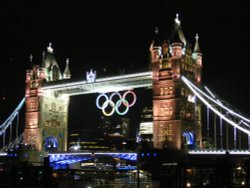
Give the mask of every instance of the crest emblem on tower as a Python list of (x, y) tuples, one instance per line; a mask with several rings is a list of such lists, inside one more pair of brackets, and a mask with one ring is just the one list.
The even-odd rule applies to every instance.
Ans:
[(93, 72), (93, 70), (91, 68), (89, 72), (86, 72), (86, 79), (87, 83), (90, 83), (95, 82), (96, 78), (96, 71)]

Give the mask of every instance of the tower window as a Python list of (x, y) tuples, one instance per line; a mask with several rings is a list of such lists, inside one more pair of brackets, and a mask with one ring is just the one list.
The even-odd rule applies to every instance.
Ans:
[(52, 103), (51, 107), (52, 111), (56, 111), (56, 103)]

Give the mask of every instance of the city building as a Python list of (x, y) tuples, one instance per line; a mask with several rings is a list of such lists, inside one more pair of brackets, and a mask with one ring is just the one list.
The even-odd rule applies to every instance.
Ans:
[(141, 114), (141, 121), (139, 125), (139, 142), (140, 142), (142, 147), (148, 147), (152, 148), (153, 138), (153, 111), (152, 107), (144, 107)]
[(106, 139), (100, 134), (95, 130), (91, 130), (89, 129), (85, 130), (81, 130), (77, 129), (78, 130), (71, 130), (69, 131), (68, 142), (68, 150), (71, 151), (75, 152), (80, 151), (112, 151), (116, 149), (112, 142), (110, 140)]

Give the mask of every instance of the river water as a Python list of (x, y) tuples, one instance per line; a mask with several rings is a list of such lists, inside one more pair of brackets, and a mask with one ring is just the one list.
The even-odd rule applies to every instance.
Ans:
[(74, 179), (70, 179), (64, 178), (63, 181), (59, 181), (55, 187), (60, 188), (111, 188), (156, 188), (160, 187), (159, 182), (154, 180), (149, 176), (148, 175), (140, 174), (139, 178), (134, 174), (129, 173), (131, 174), (124, 175), (123, 177), (113, 178), (115, 179), (107, 178), (97, 178), (91, 177), (91, 178), (85, 175), (84, 178), (75, 177)]

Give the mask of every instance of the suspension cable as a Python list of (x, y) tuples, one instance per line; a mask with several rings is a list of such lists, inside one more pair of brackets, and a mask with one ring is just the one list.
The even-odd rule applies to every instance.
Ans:
[(237, 149), (237, 130), (234, 126), (234, 149)]
[(220, 118), (220, 148), (223, 149), (223, 126), (221, 125), (223, 125), (221, 116)]
[(11, 143), (12, 139), (12, 122), (10, 125), (10, 132), (9, 139), (9, 143)]
[(210, 138), (208, 137), (210, 137), (209, 132), (209, 122), (210, 124), (209, 119), (209, 107), (207, 107), (207, 139), (208, 143)]
[(19, 112), (17, 112), (16, 126), (16, 139), (18, 137), (18, 133), (19, 123)]
[[(200, 93), (200, 94), (216, 104), (225, 110), (229, 112), (228, 113), (232, 114), (248, 122), (249, 123), (250, 123), (250, 119), (248, 119), (241, 115), (237, 113), (225, 106), (217, 99), (217, 100), (213, 97), (211, 97), (209, 96), (197, 87), (191, 82), (186, 78), (183, 75), (181, 78), (188, 87), (194, 92), (193, 90), (195, 90), (195, 94), (198, 93), (196, 94)], [(210, 92), (210, 96), (212, 94), (211, 90)], [(205, 100), (203, 97), (202, 98)], [(200, 98), (199, 96), (198, 98)]]
[[(250, 130), (244, 128), (240, 126), (236, 123), (231, 120), (224, 115), (218, 110), (214, 107), (206, 100), (205, 100), (203, 96), (205, 96), (216, 103), (217, 104), (221, 107), (221, 108), (225, 109), (231, 113), (236, 113), (231, 110), (225, 107), (221, 104), (218, 104), (219, 103), (207, 95), (195, 86), (183, 76), (181, 78), (184, 82), (195, 95), (207, 106), (215, 113), (218, 115), (227, 122), (238, 129), (245, 133), (250, 134)], [(245, 118), (248, 122), (249, 120)]]

